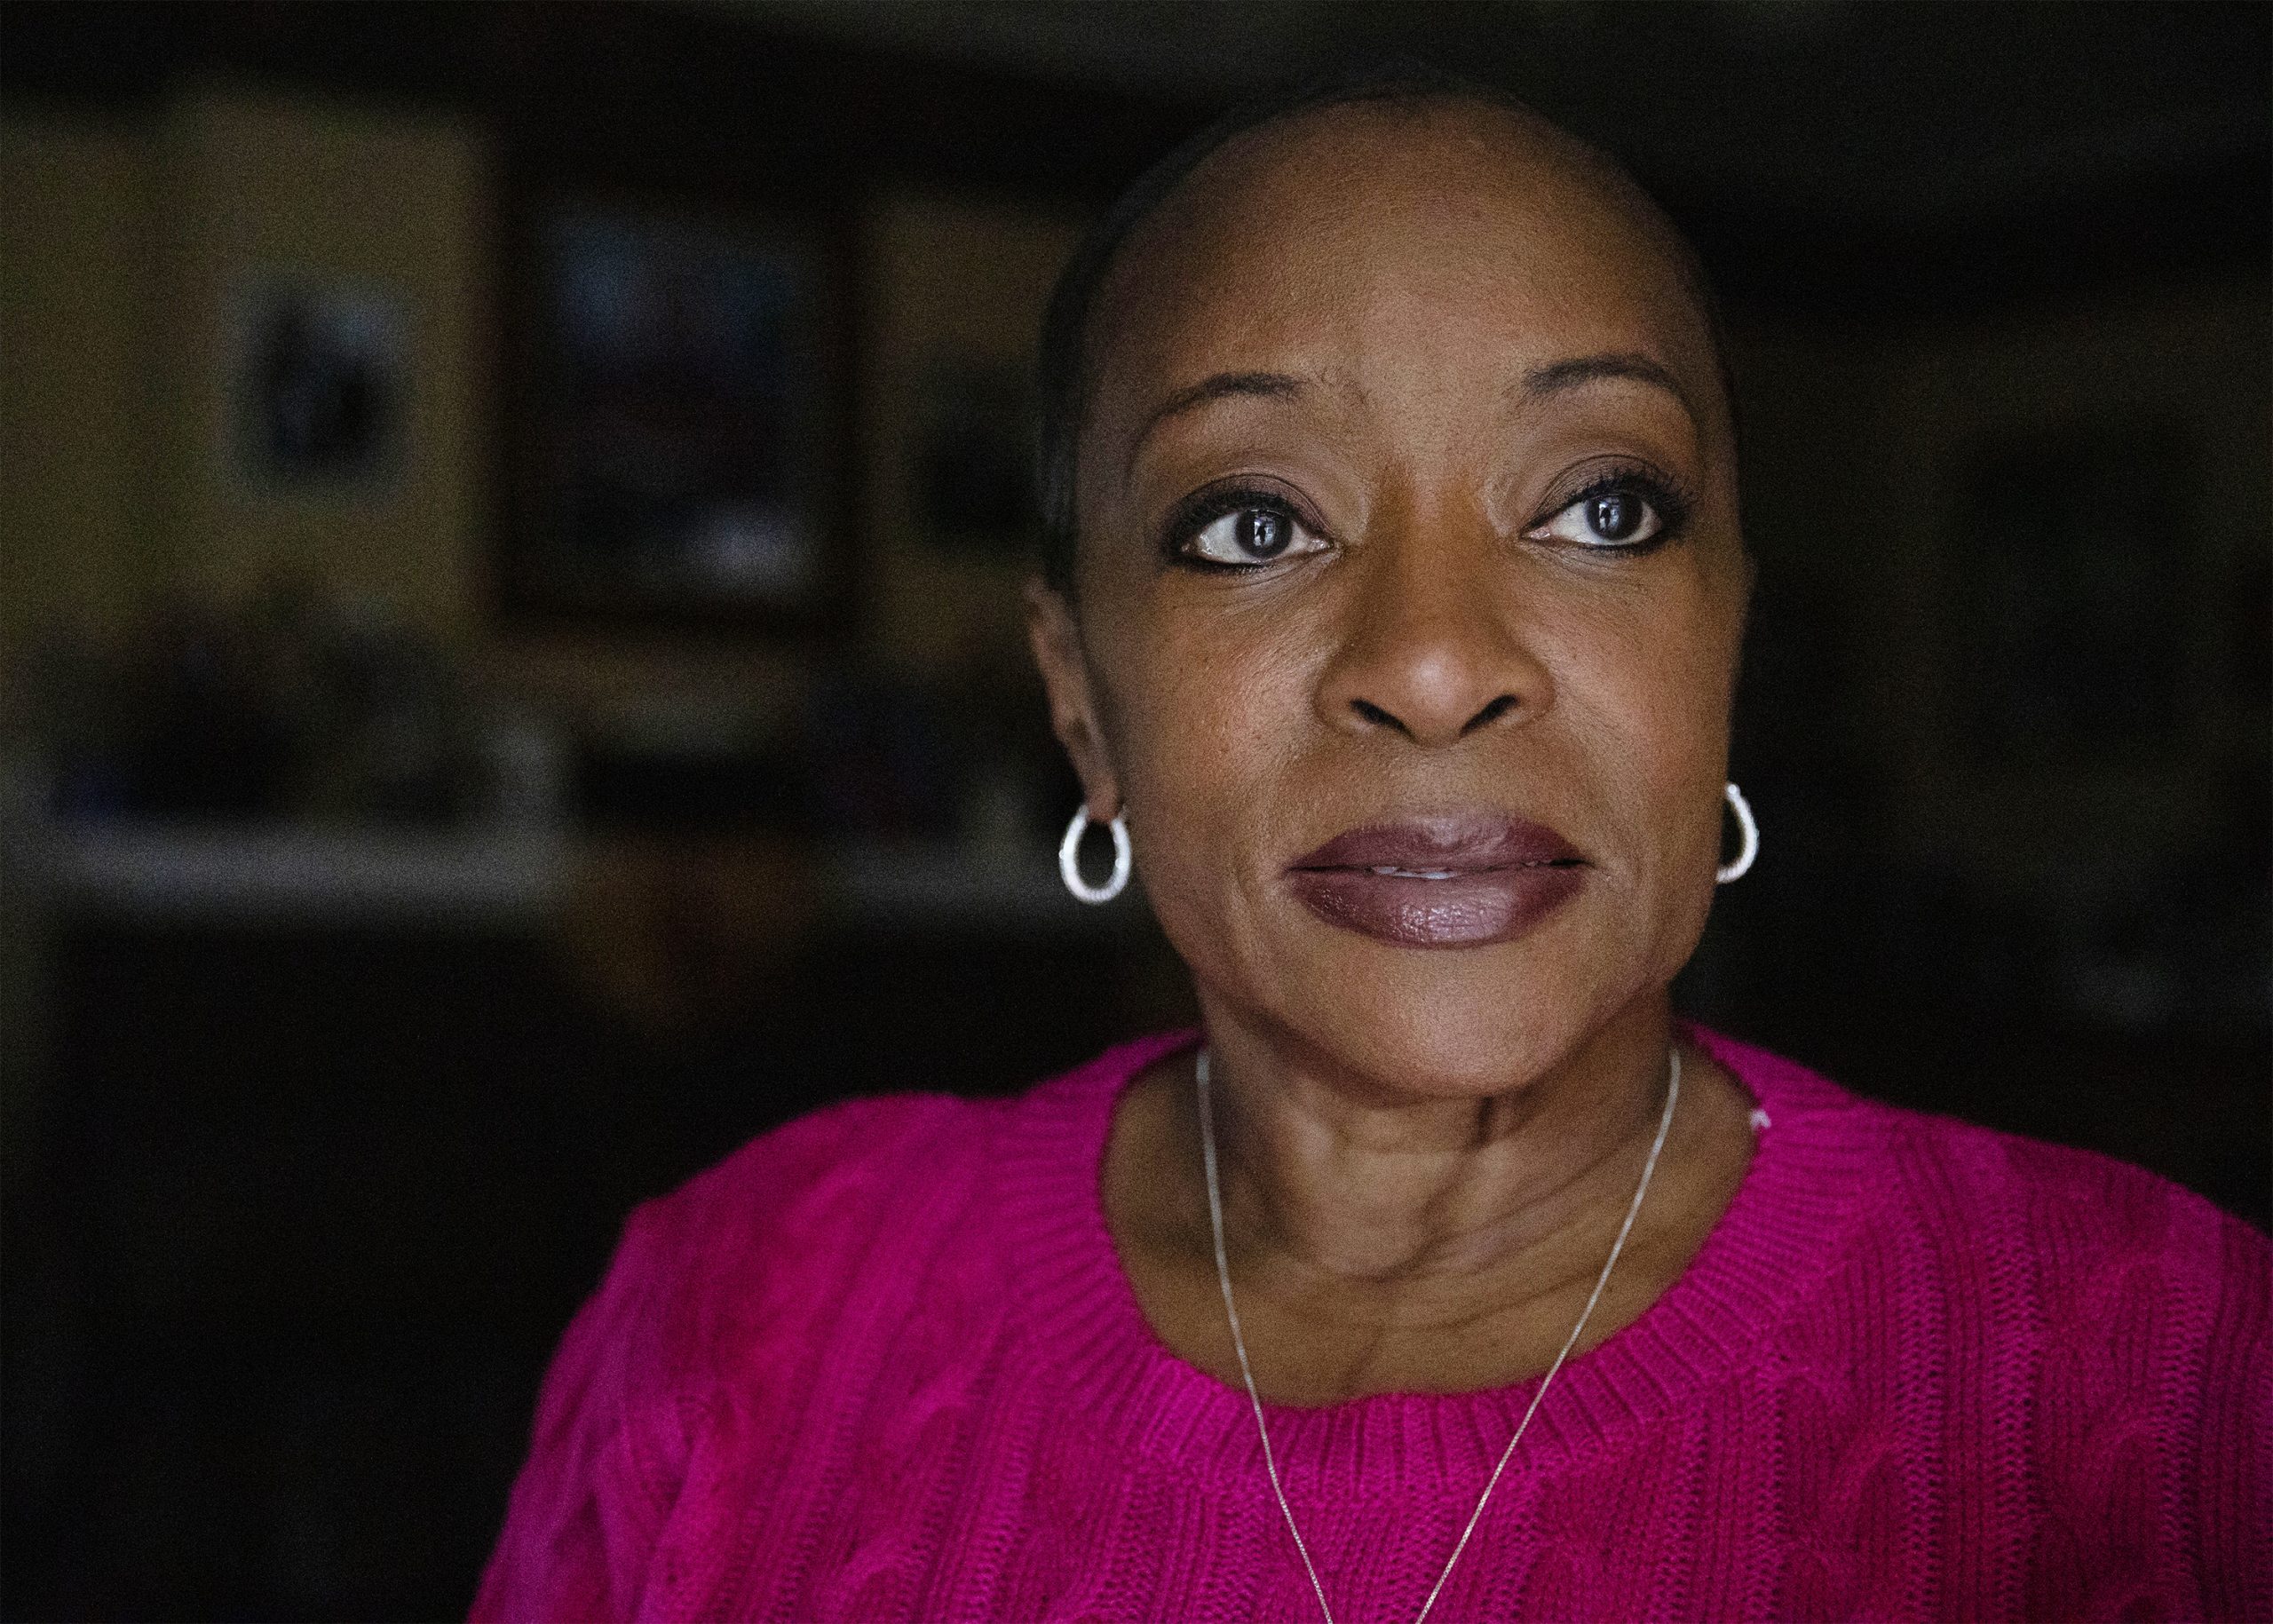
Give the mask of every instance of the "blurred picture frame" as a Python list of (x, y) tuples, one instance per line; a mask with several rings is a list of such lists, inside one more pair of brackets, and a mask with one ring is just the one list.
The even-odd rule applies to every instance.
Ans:
[(408, 307), (400, 291), (384, 285), (299, 271), (264, 270), (247, 274), (230, 296), (226, 360), (227, 462), (242, 486), (260, 495), (353, 498), (376, 495), (389, 488), (402, 471), (410, 378)]
[(592, 622), (643, 622), (796, 631), (834, 622), (844, 608), (850, 564), (840, 498), (843, 345), (837, 313), (842, 270), (830, 233), (812, 222), (740, 208), (667, 206), (570, 196), (542, 202), (529, 211), (516, 262), (519, 329), (510, 385), (512, 514), (503, 533), (496, 581), (507, 612)]

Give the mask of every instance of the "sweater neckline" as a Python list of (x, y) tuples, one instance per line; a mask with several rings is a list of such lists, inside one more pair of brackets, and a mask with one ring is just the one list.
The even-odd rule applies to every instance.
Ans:
[[(1754, 1098), (1755, 1152), (1733, 1198), (1686, 1269), (1637, 1319), (1564, 1366), (1524, 1441), (1533, 1470), (1574, 1460), (1673, 1410), (1742, 1359), (1822, 1269), (1865, 1186), (1871, 1158), (1862, 1102), (1800, 1066), (1696, 1026), (1681, 1030), (1727, 1069)], [(1196, 1030), (1157, 1034), (1118, 1047), (1019, 1101), (1004, 1127), (1002, 1198), (1028, 1345), (1089, 1425), (1205, 1476), (1259, 1472), (1261, 1453), (1246, 1394), (1172, 1353), (1146, 1320), (1105, 1224), (1102, 1159), (1121, 1091), (1157, 1058), (1200, 1041)], [(1288, 1492), (1360, 1499), (1472, 1480), (1495, 1460), (1537, 1385), (1537, 1380), (1450, 1395), (1390, 1391), (1324, 1406), (1264, 1406)]]

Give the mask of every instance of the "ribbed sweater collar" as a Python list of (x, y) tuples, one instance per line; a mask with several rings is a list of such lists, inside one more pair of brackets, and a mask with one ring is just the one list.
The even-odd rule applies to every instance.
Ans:
[[(1836, 1086), (1763, 1052), (1691, 1026), (1683, 1029), (1754, 1097), (1759, 1143), (1734, 1198), (1683, 1273), (1634, 1322), (1564, 1366), (1525, 1439), (1522, 1454), (1534, 1470), (1572, 1461), (1662, 1415), (1744, 1360), (1817, 1273), (1867, 1196), (1872, 1113)], [(1103, 1158), (1115, 1101), (1129, 1081), (1158, 1058), (1198, 1041), (1190, 1031), (1157, 1034), (1118, 1048), (1018, 1103), (1003, 1127), (999, 1196), (1026, 1347), (1074, 1408), (1068, 1419), (1204, 1475), (1231, 1474), (1250, 1486), (1261, 1466), (1247, 1396), (1170, 1353), (1146, 1322), (1106, 1230), (1101, 1195)], [(1476, 1480), (1506, 1445), (1536, 1381), (1467, 1394), (1381, 1394), (1325, 1407), (1265, 1406), (1289, 1493), (1363, 1499)]]

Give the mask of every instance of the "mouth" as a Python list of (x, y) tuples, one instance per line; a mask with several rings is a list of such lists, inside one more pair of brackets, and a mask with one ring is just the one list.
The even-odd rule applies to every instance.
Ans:
[(1421, 818), (1350, 829), (1287, 865), (1286, 879), (1294, 895), (1324, 922), (1391, 946), (1437, 948), (1481, 947), (1512, 940), (1526, 933), (1579, 892), (1591, 867), (1570, 843), (1550, 828), (1502, 813), (1459, 813)]
[[(1393, 866), (1377, 865), (1363, 871), (1377, 875), (1404, 879), (1442, 881), (1461, 878), (1477, 873), (1499, 872), (1497, 868), (1469, 869), (1462, 868), (1408, 869)], [(1560, 861), (1508, 865), (1516, 867), (1576, 867), (1575, 863)], [(1325, 872), (1330, 869), (1321, 868), (1304, 870), (1310, 872)]]

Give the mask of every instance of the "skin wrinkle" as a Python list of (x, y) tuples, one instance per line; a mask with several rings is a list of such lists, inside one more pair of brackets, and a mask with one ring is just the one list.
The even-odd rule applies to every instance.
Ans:
[[(1099, 297), (1094, 392), (1078, 453), (1080, 618), (1047, 586), (1028, 594), (1035, 651), (1093, 816), (1124, 810), (1156, 914), (1193, 974), (1216, 1057), (1230, 1255), (1265, 1394), (1309, 1404), (1382, 1390), (1464, 1390), (1536, 1374), (1568, 1331), (1631, 1192), (1664, 1089), (1670, 978), (1692, 951), (1712, 895), (1728, 717), (1749, 576), (1737, 528), (1732, 448), (1716, 357), (1677, 255), (1602, 176), (1501, 109), (1330, 107), (1251, 132), (1216, 152), (1132, 235)], [(1578, 897), (1513, 941), (1457, 952), (1392, 948), (1327, 923), (1291, 898), (1284, 867), (1326, 838), (1360, 825), (1461, 808), (1503, 809), (1556, 828), (1589, 864)], [(1146, 1317), (1172, 1351), (1236, 1381), (1213, 1277), (1187, 1056), (1158, 1066), (1124, 1095), (1106, 1151), (1106, 1220)], [(1681, 1106), (1650, 1200), (1589, 1333), (1589, 1344), (1632, 1320), (1680, 1271), (1732, 1192), (1750, 1153), (1742, 1091), (1693, 1050)], [(1247, 478), (1284, 493), (1328, 548), (1255, 573), (1197, 574), (1162, 557), (1160, 527), (1193, 490)], [(1646, 554), (1604, 557), (1530, 532), (1603, 466), (1659, 468), (1695, 503), (1688, 534)], [(1296, 387), (1208, 389), (1261, 374)]]

